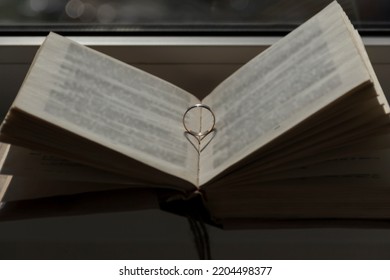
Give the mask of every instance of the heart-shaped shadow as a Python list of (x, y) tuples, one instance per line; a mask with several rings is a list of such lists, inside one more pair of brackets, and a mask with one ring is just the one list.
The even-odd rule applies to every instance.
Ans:
[(217, 133), (217, 129), (214, 129), (211, 131), (206, 135), (199, 137), (196, 136), (186, 131), (185, 130), (184, 135), (186, 138), (199, 154), (206, 149), (206, 148), (214, 138), (215, 137)]

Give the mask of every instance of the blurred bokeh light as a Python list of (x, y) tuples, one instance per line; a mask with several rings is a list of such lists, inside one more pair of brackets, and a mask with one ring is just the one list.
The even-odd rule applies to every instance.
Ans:
[[(177, 30), (181, 31), (204, 30), (216, 31), (223, 30), (282, 30), (287, 31), (303, 22), (327, 5), (332, 0), (319, 0), (315, 1), (305, 0), (169, 0), (119, 0), (113, 1), (97, 0), (0, 0), (0, 31), (15, 31), (21, 28), (35, 27), (40, 30), (60, 30), (69, 28), (73, 30), (84, 30), (82, 28), (112, 31), (119, 30)], [(357, 27), (362, 29), (389, 30), (390, 12), (390, 1), (380, 0), (338, 0)]]

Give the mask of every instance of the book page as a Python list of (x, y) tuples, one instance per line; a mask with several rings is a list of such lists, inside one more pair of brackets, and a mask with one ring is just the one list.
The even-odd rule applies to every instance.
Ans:
[(216, 116), (216, 135), (201, 155), (200, 166), (200, 183), (204, 184), (223, 171), (284, 133), (321, 109), (335, 101), (345, 94), (370, 81), (370, 77), (341, 14), (342, 10), (337, 3), (332, 3), (327, 8), (274, 45), (245, 65), (216, 88), (203, 102), (212, 108)]
[(384, 110), (388, 113), (390, 112), (390, 107), (387, 101), (387, 99), (380, 84), (369, 58), (367, 53), (365, 50), (364, 44), (357, 30), (355, 30), (351, 24), (348, 24), (349, 20), (345, 14), (343, 13), (344, 20), (347, 22), (347, 26), (349, 29), (356, 43), (356, 45), (360, 53), (369, 72), (374, 85), (375, 90), (377, 94), (377, 97), (379, 101), (382, 105)]
[(388, 171), (390, 164), (390, 149), (385, 149), (387, 150), (378, 151), (330, 160), (326, 162), (313, 165), (305, 166), (292, 170), (271, 175), (267, 178), (261, 178), (265, 180), (277, 180), (295, 178), (327, 177), (338, 178), (347, 182), (352, 185), (362, 184), (363, 179), (371, 179), (369, 186), (375, 185), (388, 186), (390, 182), (390, 175)]
[[(139, 180), (135, 180), (130, 177), (112, 173), (70, 161), (59, 157), (28, 149), (8, 144), (0, 143), (0, 202), (9, 201), (68, 195), (106, 191), (132, 190), (136, 193), (140, 191), (148, 189), (153, 192), (161, 186), (165, 191), (167, 186), (153, 185)], [(176, 191), (184, 191), (180, 187)]]
[(0, 174), (0, 208), (1, 210), (2, 203), (4, 196), (7, 191), (11, 181), (12, 180), (12, 176), (4, 175)]
[(390, 163), (390, 149), (385, 149), (380, 151), (363, 152), (349, 155), (340, 155), (339, 157), (330, 159), (326, 161), (316, 163), (296, 165), (292, 164), (290, 168), (285, 170), (259, 176), (258, 175), (261, 171), (257, 170), (256, 166), (250, 166), (239, 171), (228, 175), (224, 177), (216, 183), (213, 184), (213, 189), (220, 188), (225, 190), (238, 185), (258, 184), (260, 186), (265, 183), (286, 180), (298, 179), (307, 180), (317, 178), (330, 178), (334, 180), (339, 179), (340, 181), (350, 185), (362, 184), (362, 179), (370, 179), (372, 183), (366, 185), (368, 186), (377, 185), (388, 186), (390, 181), (390, 175), (388, 171), (388, 167)]
[[(107, 183), (111, 183), (124, 184), (130, 187), (132, 185), (142, 185), (142, 182), (133, 180), (127, 176), (112, 173), (78, 163), (52, 155), (29, 149), (17, 146), (0, 143), (0, 174), (28, 178), (31, 180), (50, 180), (69, 181)], [(3, 156), (1, 152), (3, 146), (7, 151)]]
[[(4, 195), (6, 192), (10, 184), (12, 177), (13, 176), (8, 175), (0, 174), (0, 208), (1, 210), (1, 205)], [(9, 151), (10, 146), (2, 143), (0, 143), (0, 171), (1, 171), (5, 163), (7, 155)]]
[(200, 102), (194, 96), (154, 76), (90, 49), (58, 35), (51, 33), (46, 40), (40, 50), (18, 95), (13, 107), (23, 111), (111, 149), (119, 152), (164, 172), (196, 184), (197, 180), (198, 156), (197, 152), (183, 135), (182, 117), (184, 112), (189, 105)]
[(390, 194), (390, 176), (388, 170), (390, 162), (390, 150), (387, 150), (365, 153), (359, 155), (340, 158), (274, 175), (274, 179), (258, 176), (254, 173), (239, 177), (233, 177), (229, 180), (228, 176), (217, 182), (217, 186), (206, 190), (206, 195), (209, 200), (208, 208), (217, 217), (254, 217), (258, 218), (263, 217), (268, 219), (279, 217), (284, 219), (289, 218), (325, 218), (329, 219), (337, 217), (350, 218), (388, 218), (390, 214), (388, 206)]

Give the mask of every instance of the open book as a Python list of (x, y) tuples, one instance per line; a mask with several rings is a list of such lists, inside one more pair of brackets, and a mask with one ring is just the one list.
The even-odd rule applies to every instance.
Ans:
[[(390, 218), (390, 180), (377, 174), (388, 160), (388, 152), (380, 152), (390, 147), (390, 131), (389, 106), (379, 84), (359, 36), (338, 4), (334, 2), (318, 14), (246, 64), (223, 82), (201, 101), (189, 93), (161, 79), (53, 33), (49, 35), (39, 50), (15, 100), (2, 124), (0, 138), (1, 189), (2, 201), (25, 200), (45, 197), (121, 189), (154, 189), (171, 190), (164, 197), (167, 201), (186, 199), (200, 193), (211, 216), (217, 220), (249, 218)], [(195, 141), (186, 135), (182, 122), (183, 114), (190, 105), (204, 103), (213, 110), (216, 120), (215, 130), (202, 140), (198, 151)], [(187, 120), (194, 127), (207, 127), (211, 119), (200, 114)]]

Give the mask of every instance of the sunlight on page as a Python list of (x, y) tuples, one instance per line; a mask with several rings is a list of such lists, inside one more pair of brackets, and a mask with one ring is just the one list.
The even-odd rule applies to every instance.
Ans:
[[(67, 39), (52, 33), (44, 44), (36, 61), (21, 90), (15, 104), (19, 108), (32, 113), (47, 121), (51, 122), (113, 149), (165, 172), (192, 182), (196, 182), (197, 172), (197, 153), (183, 136), (182, 119), (183, 112), (190, 104), (199, 103), (195, 97), (165, 81), (75, 43)], [(28, 92), (23, 91), (28, 88)]]
[(216, 88), (203, 102), (213, 108), (217, 117), (217, 125), (218, 133), (208, 149), (201, 156), (201, 184), (205, 183), (232, 165), (250, 154), (320, 109), (366, 81), (370, 79), (355, 45), (343, 21), (337, 4), (332, 4), (317, 17), (307, 22), (244, 66)]

